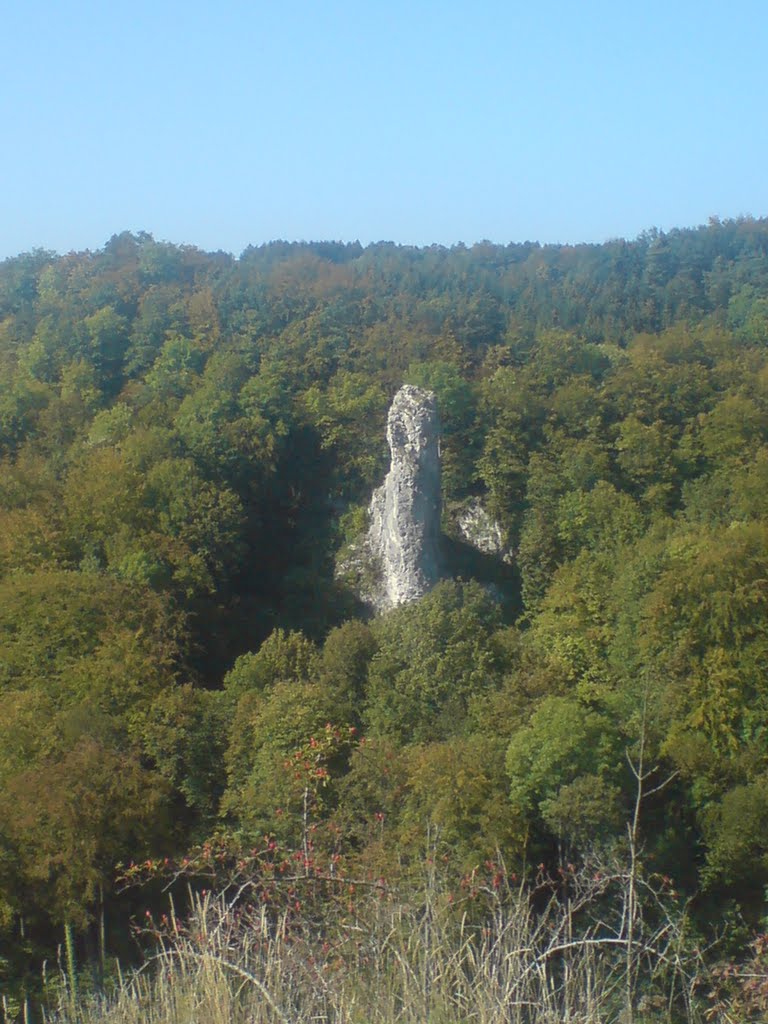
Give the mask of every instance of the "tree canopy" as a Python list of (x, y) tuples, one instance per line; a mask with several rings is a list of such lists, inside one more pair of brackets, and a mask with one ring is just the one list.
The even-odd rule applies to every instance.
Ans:
[[(296, 843), (308, 830), (367, 872), (408, 870), (426, 829), (443, 837), (464, 869), (499, 850), (519, 869), (624, 843), (643, 765), (642, 855), (724, 918), (737, 911), (753, 924), (765, 913), (768, 750), (768, 594), (768, 221), (745, 218), (600, 245), (412, 246), (277, 242), (247, 249), (237, 258), (123, 232), (96, 252), (26, 254), (0, 263), (0, 955), (31, 929), (43, 957), (63, 923), (87, 937), (99, 901), (127, 917), (114, 886), (115, 863), (178, 854), (223, 828), (247, 843), (271, 835)], [(334, 572), (336, 554), (363, 527), (370, 494), (387, 469), (386, 411), (404, 381), (434, 390), (441, 411), (445, 533), (453, 534), (456, 514), (478, 502), (494, 520), (516, 565), (512, 597), (472, 578), (446, 580), (421, 601), (372, 620)]]

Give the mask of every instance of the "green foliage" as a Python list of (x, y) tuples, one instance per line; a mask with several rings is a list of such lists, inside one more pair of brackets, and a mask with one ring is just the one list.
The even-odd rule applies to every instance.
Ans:
[[(579, 813), (585, 809), (592, 814), (597, 792), (608, 793), (611, 783), (622, 770), (622, 745), (616, 727), (606, 715), (593, 709), (572, 697), (551, 696), (546, 698), (539, 704), (528, 725), (513, 736), (506, 754), (506, 767), (510, 782), (510, 798), (514, 806), (529, 814), (546, 803), (546, 817), (556, 820), (564, 803), (568, 808), (575, 828), (584, 828), (589, 823), (579, 819)], [(610, 806), (605, 807), (608, 819), (612, 813)], [(578, 779), (582, 781), (579, 789), (574, 785)]]
[(554, 835), (570, 840), (578, 849), (586, 850), (622, 834), (626, 813), (620, 787), (605, 779), (601, 774), (580, 774), (571, 782), (562, 784), (553, 796), (545, 797), (540, 804), (541, 818)]
[(146, 502), (162, 541), (160, 549), (172, 566), (174, 584), (187, 594), (214, 588), (216, 578), (224, 578), (242, 551), (241, 534), (243, 523), (243, 509), (237, 494), (230, 488), (215, 487), (200, 476), (191, 460), (168, 459), (154, 465), (146, 477)]
[(20, 910), (37, 903), (54, 920), (85, 923), (98, 890), (111, 888), (113, 864), (129, 848), (139, 851), (169, 840), (169, 786), (147, 763), (143, 732), (154, 712), (153, 702), (175, 685), (175, 664), (181, 652), (180, 624), (157, 595), (103, 576), (38, 571), (30, 575), (13, 575), (2, 582), (0, 624), (0, 713), (3, 754), (0, 758), (0, 807), (4, 833), (16, 851), (17, 878), (14, 883), (26, 894)]
[[(314, 764), (296, 752), (314, 748), (326, 727), (337, 728), (333, 723), (344, 720), (345, 708), (338, 706), (331, 695), (315, 682), (294, 681), (276, 682), (266, 693), (248, 692), (240, 699), (232, 717), (226, 759), (228, 786), (222, 802), (222, 810), (233, 817), (247, 834), (255, 836), (271, 830), (296, 841), (300, 833), (304, 793), (309, 781), (304, 769)], [(349, 728), (345, 722), (340, 728), (340, 737), (349, 738)], [(340, 750), (339, 755), (343, 760), (344, 752)]]
[(192, 820), (198, 819), (204, 829), (214, 822), (224, 785), (221, 769), (225, 753), (227, 719), (221, 693), (203, 690), (186, 684), (162, 689), (154, 699), (141, 726), (140, 738), (141, 746), (154, 765), (159, 775), (183, 797), (188, 808), (193, 812)]
[(81, 339), (83, 354), (96, 369), (101, 379), (109, 389), (116, 391), (119, 384), (123, 358), (127, 342), (128, 321), (111, 306), (105, 306), (81, 321), (76, 330)]
[(499, 367), (489, 379), (483, 382), (481, 394), (481, 414), (486, 425), (486, 435), (482, 454), (478, 461), (478, 469), (489, 492), (491, 509), (508, 528), (513, 528), (516, 535), (519, 529), (519, 519), (525, 494), (529, 458), (539, 439), (539, 432), (544, 415), (544, 407), (541, 398), (517, 368)]
[[(201, 839), (222, 816), (245, 836), (277, 832), (297, 839), (315, 824), (364, 871), (397, 870), (416, 859), (425, 827), (448, 842), (467, 868), (499, 849), (520, 867), (532, 850), (547, 861), (557, 844), (581, 851), (622, 837), (638, 788), (628, 762), (647, 766), (638, 841), (650, 863), (686, 866), (685, 886), (705, 883), (713, 921), (734, 900), (755, 917), (768, 876), (764, 844), (768, 717), (766, 608), (768, 493), (768, 222), (744, 219), (599, 246), (479, 245), (467, 248), (274, 244), (246, 250), (239, 260), (124, 232), (93, 253), (30, 253), (0, 264), (0, 957), (18, 937), (21, 915), (51, 956), (50, 921), (87, 925), (97, 887), (109, 892), (112, 863)], [(386, 469), (385, 420), (389, 398), (405, 380), (435, 391), (442, 421), (443, 486), (448, 502), (481, 501), (508, 540), (522, 590), (503, 611), (477, 583), (444, 582), (423, 601), (368, 622), (332, 571), (337, 547), (362, 532), (370, 494)], [(516, 627), (503, 628), (503, 617), (524, 606)]]
[(441, 433), (441, 462), (443, 491), (448, 498), (456, 498), (471, 493), (476, 482), (475, 464), (480, 451), (481, 433), (477, 424), (477, 402), (476, 387), (462, 375), (461, 368), (444, 361), (435, 360), (427, 362), (412, 363), (405, 374), (404, 381), (434, 392), (439, 412)]
[(131, 428), (132, 412), (129, 406), (123, 402), (119, 402), (110, 408), (103, 410), (95, 416), (87, 436), (88, 443), (94, 447), (120, 444), (128, 435)]
[(153, 394), (162, 398), (181, 398), (195, 382), (203, 363), (203, 355), (189, 339), (180, 334), (171, 334), (164, 343), (151, 369), (146, 375), (146, 384)]
[(337, 696), (338, 701), (349, 705), (354, 715), (360, 715), (371, 661), (377, 651), (377, 640), (374, 630), (363, 622), (351, 620), (331, 631), (325, 639), (315, 671), (322, 686)]
[(88, 908), (94, 901), (100, 887), (111, 885), (113, 866), (125, 848), (146, 849), (167, 835), (167, 792), (160, 779), (140, 766), (139, 762), (89, 736), (83, 736), (61, 755), (13, 776), (3, 788), (0, 803), (5, 832), (20, 855), (21, 883), (43, 893), (47, 912), (58, 922), (73, 921), (82, 926), (87, 920)]
[(735, 787), (727, 792), (720, 801), (707, 808), (704, 818), (704, 828), (709, 844), (708, 864), (705, 879), (711, 885), (722, 880), (739, 883), (751, 894), (759, 896), (768, 874), (768, 844), (765, 839), (768, 832), (768, 780), (763, 776), (748, 784)]
[(385, 393), (380, 384), (373, 382), (364, 374), (340, 371), (331, 378), (325, 391), (315, 383), (304, 393), (304, 401), (309, 419), (319, 432), (323, 449), (333, 452), (335, 456), (335, 489), (339, 496), (359, 495), (376, 484), (385, 467), (385, 432), (387, 401)]
[(615, 551), (639, 538), (644, 531), (645, 523), (642, 513), (630, 496), (618, 490), (612, 483), (600, 480), (591, 491), (571, 490), (560, 500), (558, 507), (559, 536), (569, 553), (578, 554), (582, 549)]
[[(354, 677), (361, 672), (356, 654), (348, 655), (346, 643), (342, 659), (333, 650), (333, 640), (327, 654), (322, 658), (315, 646), (300, 633), (277, 630), (264, 642), (257, 653), (241, 656), (225, 678), (223, 695), (228, 709), (229, 738), (225, 756), (228, 784), (221, 807), (252, 835), (273, 828), (284, 834), (295, 834), (297, 823), (294, 815), (301, 809), (304, 790), (312, 781), (304, 770), (321, 767), (329, 773), (312, 777), (326, 785), (350, 741), (349, 724), (353, 715)], [(317, 811), (318, 794), (313, 790), (314, 807)], [(313, 753), (297, 755), (307, 747)], [(279, 807), (281, 821), (273, 816)]]
[(287, 632), (278, 628), (267, 638), (256, 653), (251, 653), (241, 656), (224, 679), (225, 693), (235, 700), (251, 691), (262, 691), (282, 681), (307, 682), (314, 675), (318, 656), (315, 645), (299, 632)]
[(406, 752), (407, 784), (400, 815), (393, 815), (393, 824), (398, 823), (395, 850), (411, 848), (412, 854), (426, 827), (452, 850), (454, 858), (471, 870), (480, 858), (493, 857), (500, 849), (510, 856), (519, 857), (524, 849), (524, 821), (508, 800), (502, 766), (503, 750), (494, 738), (475, 733), (466, 737), (454, 737), (447, 741), (413, 746)]
[[(126, 712), (151, 696), (151, 688), (164, 685), (180, 652), (180, 625), (159, 596), (106, 577), (70, 572), (41, 571), (27, 575), (13, 575), (0, 583), (0, 690), (35, 688), (47, 692), (60, 705), (84, 695)], [(95, 671), (79, 670), (87, 658)]]
[(371, 662), (368, 683), (366, 716), (374, 734), (398, 738), (402, 742), (442, 739), (460, 732), (467, 718), (468, 705), (472, 695), (493, 687), (498, 677), (495, 651), (490, 638), (500, 623), (498, 606), (478, 584), (442, 583), (417, 604), (396, 609), (377, 621), (374, 627), (378, 648)]

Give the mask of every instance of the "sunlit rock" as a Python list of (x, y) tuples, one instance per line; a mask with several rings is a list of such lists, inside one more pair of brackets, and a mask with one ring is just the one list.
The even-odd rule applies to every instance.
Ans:
[(375, 577), (367, 597), (376, 610), (384, 610), (421, 598), (436, 583), (440, 575), (440, 544), (441, 486), (439, 445), (439, 421), (434, 393), (406, 384), (396, 394), (388, 414), (387, 437), (391, 455), (390, 469), (382, 486), (374, 492), (369, 509), (370, 523), (366, 544), (375, 567)]
[(479, 499), (475, 498), (453, 516), (456, 530), (463, 541), (482, 553), (499, 559), (508, 565), (514, 564), (514, 558), (501, 527), (484, 508)]

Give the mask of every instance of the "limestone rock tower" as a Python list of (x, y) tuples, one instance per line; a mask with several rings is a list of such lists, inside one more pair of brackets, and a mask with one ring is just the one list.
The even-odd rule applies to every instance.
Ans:
[(395, 395), (388, 416), (387, 437), (391, 455), (391, 466), (383, 484), (373, 494), (370, 506), (370, 526), (367, 538), (367, 545), (377, 565), (378, 577), (372, 602), (378, 611), (419, 599), (434, 586), (440, 576), (441, 481), (439, 447), (439, 421), (434, 393), (406, 384)]

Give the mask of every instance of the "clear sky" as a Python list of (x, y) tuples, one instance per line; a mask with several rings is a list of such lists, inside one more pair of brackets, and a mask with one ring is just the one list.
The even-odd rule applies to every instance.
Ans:
[(574, 242), (636, 236), (642, 229), (695, 225), (713, 216), (768, 215), (768, 3), (764, 0), (644, 0), (640, 3), (594, 0), (355, 0), (183, 0), (1, 0), (0, 258), (39, 246), (60, 251), (98, 247), (119, 230), (147, 230), (159, 239), (234, 252), (269, 239), (391, 240), (417, 244), (492, 241)]

